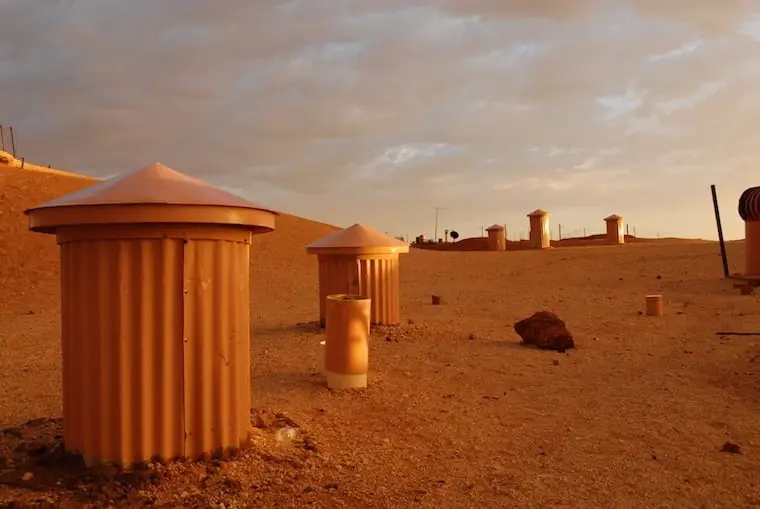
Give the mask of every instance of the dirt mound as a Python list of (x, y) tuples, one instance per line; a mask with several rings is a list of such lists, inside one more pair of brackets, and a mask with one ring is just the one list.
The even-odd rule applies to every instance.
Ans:
[(426, 243), (413, 246), (422, 249), (442, 251), (479, 251), (488, 249), (488, 239), (485, 237), (474, 237), (470, 238), (462, 239), (456, 242), (438, 243)]
[(58, 285), (58, 251), (54, 236), (33, 233), (28, 231), (28, 218), (23, 214), (24, 210), (59, 196), (92, 184), (95, 180), (83, 177), (60, 176), (54, 173), (30, 172), (11, 167), (0, 166), (0, 258), (2, 262), (0, 266), (0, 311), (28, 310), (33, 302), (36, 307), (44, 305), (52, 299), (57, 305)]
[[(23, 214), (24, 210), (54, 198), (93, 184), (95, 179), (47, 171), (30, 171), (0, 165), (0, 285), (0, 312), (28, 312), (32, 310), (57, 310), (59, 299), (59, 256), (54, 236), (28, 232), (28, 218)], [(312, 280), (316, 279), (316, 260), (305, 253), (305, 246), (312, 241), (332, 233), (336, 227), (284, 214), (277, 218), (276, 231), (255, 238), (252, 253), (252, 271), (257, 280), (253, 283), (259, 288), (278, 288), (305, 274), (313, 275)]]

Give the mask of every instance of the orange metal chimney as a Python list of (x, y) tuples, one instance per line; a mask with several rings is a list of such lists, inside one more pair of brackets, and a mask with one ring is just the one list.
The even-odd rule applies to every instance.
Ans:
[(371, 298), (371, 324), (398, 324), (400, 320), (399, 291), (399, 254), (409, 252), (408, 244), (360, 224), (355, 224), (350, 227), (336, 232), (307, 246), (307, 253), (318, 255), (319, 269), (319, 282), (320, 324), (325, 327), (325, 306), (327, 296), (333, 294), (359, 295)]
[(497, 224), (495, 224), (485, 229), (488, 234), (488, 242), (489, 250), (496, 251), (504, 251), (506, 248), (506, 231), (504, 227)]
[(745, 275), (750, 276), (760, 276), (760, 187), (753, 187), (744, 191), (740, 197), (738, 207), (738, 211), (741, 218), (745, 223)]
[(250, 424), (250, 322), (249, 261), (251, 236), (274, 230), (276, 213), (157, 163), (26, 210), (32, 231), (55, 234), (60, 247), (61, 265), (64, 437), (67, 448), (83, 454), (87, 465), (113, 463), (127, 466), (152, 459), (195, 458), (210, 454), (229, 455), (245, 445)]
[(530, 243), (532, 248), (537, 249), (545, 249), (551, 247), (551, 235), (549, 219), (551, 215), (547, 212), (540, 209), (537, 209), (529, 214), (528, 214), (530, 226)]
[(625, 237), (622, 217), (614, 214), (604, 218), (606, 225), (606, 240), (611, 243), (618, 244), (623, 244), (625, 241)]

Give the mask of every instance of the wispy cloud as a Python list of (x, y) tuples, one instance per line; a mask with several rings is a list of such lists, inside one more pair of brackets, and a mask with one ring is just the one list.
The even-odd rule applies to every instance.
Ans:
[(679, 110), (693, 109), (702, 102), (715, 94), (719, 91), (727, 88), (727, 83), (722, 80), (718, 81), (713, 81), (701, 84), (689, 94), (676, 98), (665, 101), (657, 102), (656, 107), (666, 115)]
[(642, 106), (647, 95), (647, 90), (640, 90), (630, 87), (624, 93), (596, 98), (596, 102), (606, 110), (603, 118), (608, 121), (614, 120), (629, 113), (634, 112)]
[(702, 45), (702, 41), (698, 40), (687, 42), (677, 48), (661, 53), (650, 54), (647, 58), (650, 62), (655, 62), (666, 61), (686, 56), (697, 52)]

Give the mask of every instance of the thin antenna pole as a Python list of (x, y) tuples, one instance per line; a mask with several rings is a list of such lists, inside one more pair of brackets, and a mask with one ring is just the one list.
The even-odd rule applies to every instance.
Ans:
[(4, 131), (4, 129), (2, 125), (0, 125), (0, 150), (5, 151)]
[(439, 212), (441, 210), (445, 210), (444, 208), (440, 207), (434, 207), (435, 213), (435, 217), (434, 238), (434, 242), (438, 242), (438, 238), (437, 231), (438, 233)]

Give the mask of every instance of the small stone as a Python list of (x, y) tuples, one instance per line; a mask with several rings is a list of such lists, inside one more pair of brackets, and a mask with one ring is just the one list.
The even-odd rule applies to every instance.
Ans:
[(472, 334), (469, 334), (468, 338), (469, 340), (473, 340), (475, 339), (475, 335), (471, 333)]
[(31, 472), (27, 472), (22, 476), (22, 480), (25, 481), (30, 481), (34, 476), (35, 475)]
[(662, 278), (662, 276), (661, 275), (658, 275), (657, 274), (656, 279), (661, 280)]
[(228, 488), (236, 491), (240, 491), (242, 488), (242, 484), (239, 480), (231, 478), (225, 478), (222, 482), (223, 485)]
[(266, 429), (272, 428), (276, 422), (276, 417), (272, 413), (266, 412), (262, 412), (254, 415), (253, 422), (253, 426), (257, 428)]
[(18, 439), (22, 439), (22, 432), (20, 428), (14, 427), (9, 427), (4, 429), (3, 428), (3, 433), (14, 437)]
[(560, 365), (559, 364), (559, 360), (555, 359), (553, 361), (553, 365), (556, 366)]
[(98, 471), (102, 477), (108, 480), (112, 480), (119, 476), (120, 472), (120, 468), (118, 466), (110, 464), (106, 464), (98, 467)]
[(318, 452), (318, 450), (317, 446), (315, 442), (309, 438), (304, 439), (304, 449), (305, 449), (312, 452)]
[(335, 490), (339, 489), (339, 487), (338, 483), (334, 482), (330, 483), (328, 483), (323, 486), (325, 488), (323, 489), (331, 490)]
[(719, 451), (734, 454), (741, 454), (741, 449), (739, 445), (731, 442), (726, 441), (723, 445)]

